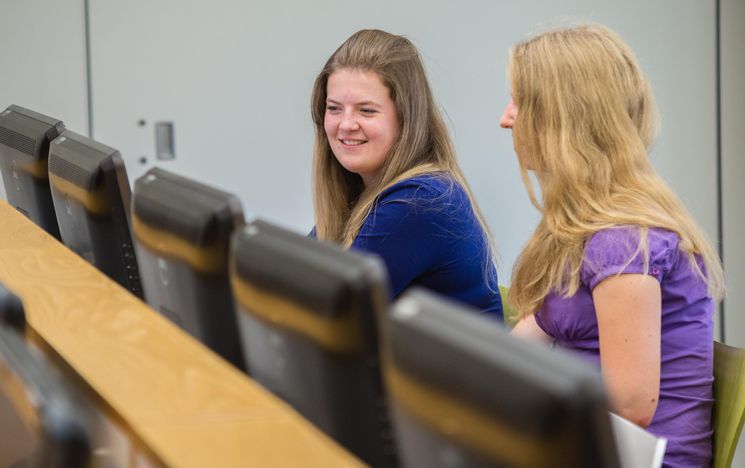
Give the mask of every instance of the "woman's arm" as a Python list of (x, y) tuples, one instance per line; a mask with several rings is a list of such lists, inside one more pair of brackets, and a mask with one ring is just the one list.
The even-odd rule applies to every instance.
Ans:
[(549, 345), (553, 340), (550, 336), (543, 331), (537, 323), (533, 314), (523, 318), (513, 327), (511, 334), (528, 340), (542, 342)]
[(613, 411), (640, 426), (647, 427), (651, 422), (658, 405), (660, 382), (661, 322), (661, 292), (659, 283), (654, 277), (641, 274), (625, 274), (606, 278), (593, 289), (593, 298), (598, 322), (601, 368)]

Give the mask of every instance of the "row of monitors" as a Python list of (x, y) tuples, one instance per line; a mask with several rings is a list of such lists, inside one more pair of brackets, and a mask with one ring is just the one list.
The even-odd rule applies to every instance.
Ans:
[(123, 162), (118, 152), (114, 149), (66, 129), (61, 121), (12, 104), (0, 114), (0, 166), (8, 202), (53, 236), (95, 265), (134, 294), (141, 297), (141, 286), (128, 223), (130, 206), (130, 188)]
[(238, 367), (245, 369), (227, 272), (227, 244), (233, 229), (244, 224), (242, 206), (234, 196), (156, 168), (137, 180), (133, 198), (123, 160), (117, 150), (65, 128), (60, 120), (12, 104), (0, 114), (0, 168), (8, 201), (22, 213), (110, 277)]
[[(447, 302), (424, 290), (411, 290), (390, 306), (386, 271), (379, 259), (303, 236), (259, 220), (245, 224), (241, 205), (235, 196), (155, 167), (135, 182), (130, 215), (126, 174), (116, 151), (64, 130), (55, 121), (12, 105), (0, 118), (0, 163), (9, 200), (43, 226), (45, 216), (33, 216), (32, 209), (42, 210), (39, 200), (23, 206), (11, 195), (21, 162), (18, 152), (36, 152), (40, 161), (45, 148), (4, 136), (9, 128), (19, 134), (20, 125), (10, 126), (9, 117), (24, 114), (47, 124), (49, 184), (64, 242), (76, 249), (66, 238), (65, 216), (86, 218), (88, 224), (78, 221), (75, 229), (100, 223), (131, 227), (135, 248), (105, 244), (111, 237), (88, 235), (95, 264), (101, 256), (135, 257), (147, 303), (254, 378), (372, 466), (616, 466), (617, 459), (610, 429), (604, 393), (598, 375), (567, 356), (559, 355), (513, 339), (506, 332), (468, 308)], [(96, 151), (119, 163), (88, 163), (88, 176), (57, 160), (75, 161), (73, 153), (89, 155)], [(43, 185), (40, 162), (24, 187), (18, 181), (19, 193), (32, 184)], [(101, 221), (102, 214), (120, 221)], [(113, 168), (113, 175), (106, 176), (106, 167)], [(84, 166), (82, 156), (75, 165)], [(121, 199), (121, 210), (114, 209)]]
[[(275, 227), (257, 222), (248, 225), (245, 242), (269, 248), (254, 255), (271, 257), (280, 251), (296, 250), (273, 260), (293, 267), (294, 275), (274, 281), (255, 264), (242, 272), (240, 306), (244, 319), (255, 324), (241, 329), (249, 341), (249, 366), (258, 380), (372, 466), (440, 467), (505, 466), (539, 467), (558, 466), (618, 466), (602, 385), (593, 371), (569, 358), (515, 339), (483, 317), (421, 289), (406, 292), (387, 313), (383, 306), (385, 283), (382, 267), (375, 259), (346, 252), (275, 231)], [(105, 443), (71, 382), (67, 382), (22, 339), (23, 316), (19, 301), (0, 288), (0, 428), (5, 435), (0, 442), (0, 463), (30, 462), (19, 466), (117, 466), (110, 464), (83, 464), (94, 455), (108, 452), (92, 449)], [(298, 279), (313, 278), (307, 286), (295, 287), (292, 295), (278, 294), (279, 288)], [(376, 352), (375, 326), (369, 327), (371, 315), (381, 322), (381, 351)]]

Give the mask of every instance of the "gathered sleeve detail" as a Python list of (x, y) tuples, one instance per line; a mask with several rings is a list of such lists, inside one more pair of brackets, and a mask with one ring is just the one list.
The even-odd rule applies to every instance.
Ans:
[(679, 241), (678, 235), (674, 232), (656, 228), (650, 228), (647, 235), (646, 248), (639, 249), (641, 228), (634, 226), (620, 226), (595, 232), (586, 244), (584, 260), (581, 268), (580, 279), (591, 290), (609, 276), (621, 274), (647, 274), (656, 278), (661, 283), (663, 278), (673, 268)]

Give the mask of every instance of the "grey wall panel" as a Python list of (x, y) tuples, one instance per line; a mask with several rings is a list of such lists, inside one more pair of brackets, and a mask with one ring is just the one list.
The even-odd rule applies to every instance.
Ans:
[[(0, 108), (4, 109), (11, 104), (17, 104), (63, 120), (68, 127), (80, 133), (87, 133), (88, 126), (86, 87), (84, 16), (83, 0), (3, 0), (0, 6), (0, 43), (3, 49), (0, 79)], [(0, 180), (0, 197), (6, 197)]]
[[(745, 31), (745, 3), (741, 0), (721, 0), (721, 105), (722, 149), (723, 223), (724, 264), (728, 288), (725, 308), (726, 343), (745, 348), (745, 209), (742, 205), (745, 201), (745, 130)], [(732, 465), (733, 468), (745, 468), (745, 440), (741, 437)]]
[(721, 84), (722, 102), (721, 106), (722, 122), (723, 227), (724, 245), (724, 261), (728, 285), (728, 296), (726, 300), (726, 310), (727, 342), (745, 348), (745, 211), (743, 204), (745, 197), (745, 54), (745, 2), (738, 0), (722, 0), (721, 11)]

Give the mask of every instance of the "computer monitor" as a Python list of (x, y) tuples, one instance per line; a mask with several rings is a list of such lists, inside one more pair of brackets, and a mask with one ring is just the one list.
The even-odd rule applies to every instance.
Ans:
[(26, 321), (25, 311), (22, 303), (18, 297), (12, 293), (2, 284), (0, 284), (0, 326), (4, 326), (12, 328), (16, 330), (20, 333), (25, 333)]
[(111, 278), (138, 297), (142, 297), (142, 291), (130, 228), (130, 213), (131, 193), (124, 163), (118, 151), (112, 148), (66, 129), (62, 134), (51, 142), (49, 153), (49, 181), (61, 237), (64, 244), (94, 265)]
[(370, 465), (377, 467), (390, 467), (396, 464), (377, 356), (377, 316), (385, 312), (388, 301), (388, 283), (384, 265), (380, 260), (291, 232), (261, 220), (255, 220), (234, 235), (231, 245), (231, 278), (247, 362), (251, 376), (289, 403), (308, 419)]
[(230, 237), (234, 229), (244, 224), (243, 211), (238, 199), (230, 194), (159, 168), (153, 168), (135, 181), (133, 198), (132, 221), (137, 256), (146, 302), (159, 312), (240, 369), (245, 367), (228, 275), (228, 252)]
[[(92, 457), (94, 427), (90, 415), (73, 388), (39, 352), (23, 339), (23, 322), (17, 322), (18, 313), (24, 313), (19, 300), (0, 285), (0, 387), (0, 466), (69, 468), (87, 466)], [(13, 317), (9, 324), (8, 317)]]
[(0, 114), (0, 170), (2, 174), (6, 195), (8, 202), (55, 238), (60, 239), (60, 235), (50, 190), (47, 165), (50, 142), (64, 130), (64, 125), (61, 121), (12, 104)]
[(414, 288), (404, 293), (394, 305), (384, 324), (383, 371), (389, 394), (400, 457), (405, 467), (476, 467), (499, 466), (530, 467), (619, 467), (604, 389), (599, 372), (570, 354), (512, 337), (508, 332), (467, 307), (444, 299), (424, 289)]

